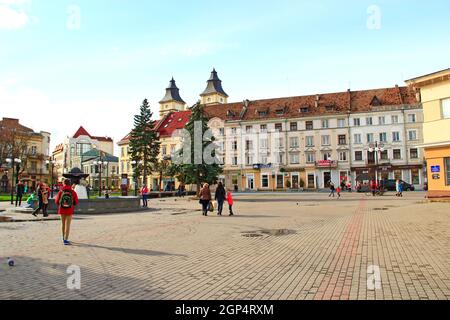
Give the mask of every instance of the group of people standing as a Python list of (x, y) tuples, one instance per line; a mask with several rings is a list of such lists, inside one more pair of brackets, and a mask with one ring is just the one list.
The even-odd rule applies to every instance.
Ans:
[[(229, 208), (229, 215), (232, 216), (234, 215), (233, 210), (233, 206), (234, 202), (230, 190), (226, 190), (222, 182), (219, 182), (217, 188), (215, 192), (215, 200), (217, 201), (217, 205), (218, 215), (222, 216), (225, 201), (227, 201)], [(211, 208), (215, 209), (212, 202), (212, 195), (209, 184), (205, 183), (200, 192), (200, 201), (199, 201), (202, 206), (202, 211), (204, 216), (207, 216), (209, 211), (211, 211)]]

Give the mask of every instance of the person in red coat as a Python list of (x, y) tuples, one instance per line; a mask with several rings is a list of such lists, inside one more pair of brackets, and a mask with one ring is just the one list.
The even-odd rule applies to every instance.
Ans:
[(228, 189), (227, 193), (226, 198), (229, 205), (229, 208), (230, 216), (233, 216), (234, 215), (233, 210), (233, 204), (234, 204), (231, 192)]
[(74, 213), (75, 206), (79, 204), (77, 193), (72, 189), (70, 179), (65, 179), (63, 188), (58, 192), (56, 199), (55, 197), (55, 202), (58, 207), (58, 213), (61, 217), (62, 227), (63, 241), (64, 245), (70, 245), (69, 237), (72, 218)]

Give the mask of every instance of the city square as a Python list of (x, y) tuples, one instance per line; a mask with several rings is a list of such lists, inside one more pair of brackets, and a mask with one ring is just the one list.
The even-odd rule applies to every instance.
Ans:
[[(151, 200), (149, 210), (144, 212), (107, 215), (80, 215), (73, 222), (73, 247), (63, 247), (60, 243), (59, 221), (47, 221), (0, 223), (0, 246), (2, 254), (10, 256), (16, 261), (13, 268), (2, 265), (0, 269), (0, 299), (151, 299), (218, 300), (390, 300), (431, 299), (448, 300), (450, 296), (449, 241), (450, 237), (449, 202), (426, 202), (424, 192), (406, 193), (401, 200), (390, 193), (382, 197), (353, 193), (343, 193), (341, 199), (329, 198), (327, 193), (281, 194), (242, 194), (235, 197), (235, 217), (211, 215), (202, 217), (198, 201), (172, 198)], [(74, 265), (80, 268), (80, 290), (71, 290), (67, 288), (68, 268)], [(374, 267), (381, 273), (375, 278), (374, 287), (369, 286)], [(33, 220), (23, 214), (16, 214), (15, 219)]]

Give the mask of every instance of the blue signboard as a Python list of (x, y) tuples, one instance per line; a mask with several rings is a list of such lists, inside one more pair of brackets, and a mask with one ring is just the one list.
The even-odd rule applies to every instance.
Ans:
[(431, 172), (436, 173), (440, 172), (440, 166), (438, 165), (434, 166), (431, 166)]

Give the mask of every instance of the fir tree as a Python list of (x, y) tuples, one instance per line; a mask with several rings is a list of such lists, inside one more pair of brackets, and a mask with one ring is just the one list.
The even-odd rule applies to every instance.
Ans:
[(135, 162), (133, 177), (136, 181), (141, 175), (143, 179), (143, 184), (147, 184), (147, 177), (151, 172), (158, 160), (158, 156), (160, 151), (160, 142), (156, 131), (154, 130), (155, 122), (152, 118), (153, 114), (146, 98), (140, 108), (140, 114), (134, 117), (134, 127), (131, 133), (130, 144), (131, 160)]
[[(204, 112), (203, 107), (199, 102), (191, 108), (192, 113), (189, 121), (184, 128), (189, 132), (191, 142), (190, 151), (191, 154), (189, 163), (185, 163), (173, 165), (171, 169), (174, 174), (176, 170), (178, 177), (183, 177), (183, 182), (187, 184), (195, 184), (197, 187), (197, 194), (199, 195), (201, 183), (215, 184), (217, 182), (219, 174), (222, 173), (222, 169), (219, 165), (217, 159), (212, 163), (208, 163), (204, 158), (204, 152), (206, 148), (211, 149), (210, 144), (215, 142), (214, 136), (209, 139), (203, 139), (205, 132), (209, 130), (208, 123), (208, 119)], [(195, 135), (195, 124), (201, 124), (201, 137)], [(195, 150), (195, 139), (201, 139), (201, 150)], [(185, 150), (183, 149), (179, 152), (178, 157), (183, 158)], [(216, 158), (215, 149), (212, 149), (211, 154), (211, 158)]]

